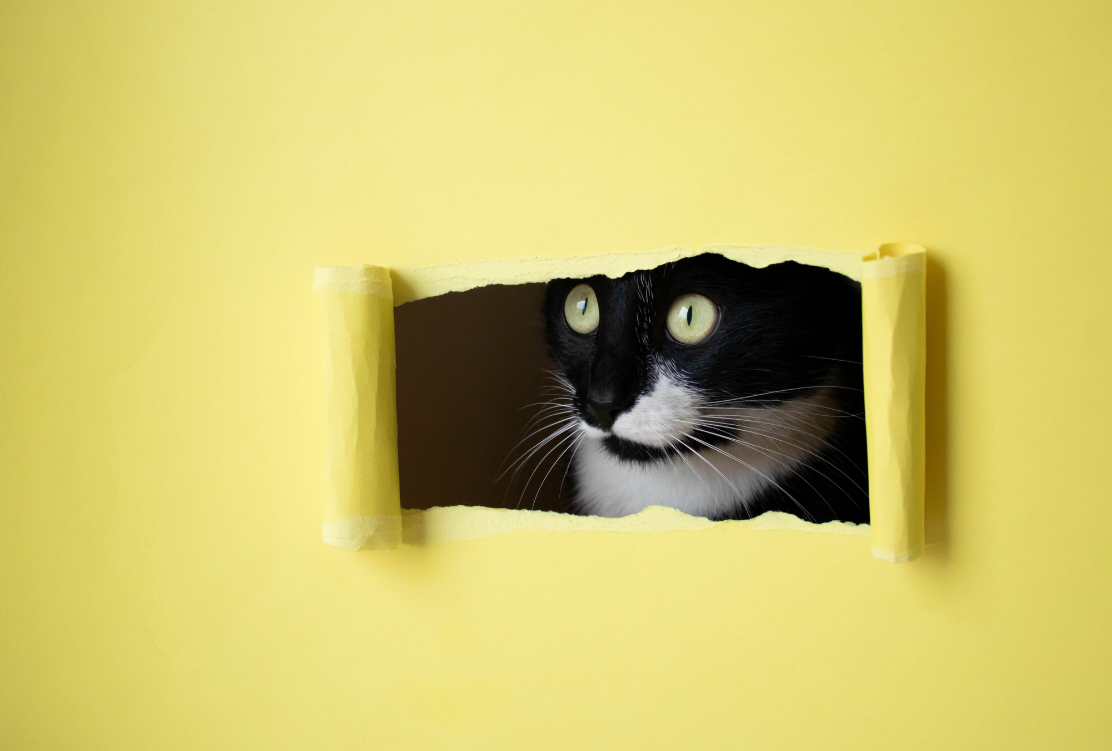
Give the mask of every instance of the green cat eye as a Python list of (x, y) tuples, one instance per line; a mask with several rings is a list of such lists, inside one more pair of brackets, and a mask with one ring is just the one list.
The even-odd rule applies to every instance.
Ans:
[(567, 320), (567, 324), (578, 334), (593, 334), (598, 327), (598, 300), (595, 296), (595, 290), (584, 284), (580, 284), (567, 294), (567, 299), (564, 300), (564, 316)]
[(706, 339), (715, 329), (718, 318), (718, 307), (709, 299), (699, 294), (687, 294), (676, 299), (672, 304), (667, 316), (666, 324), (669, 334), (678, 342), (685, 344), (697, 344)]
[(566, 299), (564, 309), (566, 319), (570, 327), (579, 334), (590, 334), (597, 330), (599, 323), (599, 308), (594, 290), (588, 284), (580, 284), (571, 290)]

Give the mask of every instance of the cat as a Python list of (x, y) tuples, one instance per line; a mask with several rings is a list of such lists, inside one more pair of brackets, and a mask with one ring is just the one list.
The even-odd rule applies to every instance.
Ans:
[(860, 287), (855, 281), (826, 269), (789, 262), (757, 269), (711, 253), (614, 278), (556, 279), (548, 283), (543, 306), (546, 344), (554, 369), (556, 395), (544, 409), (554, 431), (549, 437), (571, 462), (564, 474), (570, 486), (572, 512), (612, 517), (635, 513), (650, 505), (662, 505), (714, 520), (751, 518), (766, 511), (783, 511), (815, 523), (837, 520), (864, 524), (869, 521), (861, 357)]

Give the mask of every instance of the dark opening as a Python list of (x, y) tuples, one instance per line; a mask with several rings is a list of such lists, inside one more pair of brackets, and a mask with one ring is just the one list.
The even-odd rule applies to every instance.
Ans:
[(526, 440), (515, 450), (537, 408), (526, 406), (537, 401), (549, 362), (544, 349), (542, 306), (545, 284), (496, 285), (404, 303), (395, 310), (401, 502), (404, 508), (463, 505), (563, 511), (566, 507), (558, 491), (567, 462), (560, 463), (541, 486), (542, 474), (548, 472), (553, 457), (529, 480), (536, 462), (528, 461), (511, 483), (512, 469), (496, 483), (496, 478), (532, 443)]
[[(489, 286), (403, 304), (395, 312), (401, 501), (405, 508), (464, 505), (560, 511), (575, 511), (606, 516), (631, 514), (653, 503), (714, 519), (750, 518), (766, 511), (790, 512), (810, 521), (869, 521), (861, 354), (860, 287), (856, 282), (829, 270), (789, 262), (758, 269), (710, 253), (618, 278), (558, 279), (547, 285)], [(561, 388), (550, 381), (542, 308), (547, 308), (552, 346), (566, 380)], [(575, 478), (567, 477), (570, 451), (575, 451)]]

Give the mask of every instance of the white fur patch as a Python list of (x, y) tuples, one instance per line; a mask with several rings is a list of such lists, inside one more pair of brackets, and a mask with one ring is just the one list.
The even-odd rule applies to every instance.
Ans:
[[(638, 512), (651, 505), (669, 506), (693, 515), (708, 516), (727, 514), (787, 476), (820, 449), (833, 428), (835, 415), (828, 392), (786, 402), (776, 407), (723, 407), (704, 403), (697, 393), (684, 387), (677, 378), (661, 374), (652, 390), (639, 398), (630, 410), (620, 415), (613, 425), (613, 433), (624, 439), (660, 448), (682, 442), (694, 450), (659, 461), (643, 463), (620, 460), (602, 445), (607, 433), (580, 422), (582, 440), (574, 461), (580, 504), (587, 513), (612, 518)], [(734, 440), (710, 448), (691, 435), (697, 424), (707, 424), (711, 430)]]
[(631, 408), (618, 416), (611, 429), (614, 435), (627, 440), (655, 447), (664, 447), (672, 444), (684, 431), (675, 434), (676, 427), (699, 418), (699, 397), (692, 391), (684, 387), (672, 376), (662, 372), (651, 391), (640, 396)]

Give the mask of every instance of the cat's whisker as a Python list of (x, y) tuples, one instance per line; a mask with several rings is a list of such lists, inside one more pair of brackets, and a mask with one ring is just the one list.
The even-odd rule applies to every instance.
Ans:
[(511, 450), (510, 455), (523, 443), (534, 435), (546, 430), (552, 430), (559, 427), (561, 431), (548, 436), (522, 456), (516, 460), (498, 474), (495, 480), (496, 483), (501, 480), (504, 475), (526, 460), (556, 435), (561, 433), (568, 429), (575, 427), (574, 423), (579, 419), (575, 416), (571, 416), (558, 420), (535, 430), (523, 439)]
[[(785, 489), (778, 485), (768, 477), (750, 465), (739, 458), (734, 456), (707, 442), (700, 440), (697, 436), (687, 433), (687, 437), (737, 462), (758, 473), (768, 481), (773, 483), (779, 489), (791, 498), (802, 510), (803, 506)], [(736, 494), (740, 499), (742, 495), (732, 483), (710, 462), (700, 453), (689, 446), (681, 439), (677, 439), (673, 436), (669, 434), (668, 438), (678, 443), (686, 448), (708, 464), (713, 469), (734, 488)], [(758, 447), (739, 440), (731, 439), (726, 436), (718, 436), (724, 439), (729, 440), (757, 451), (781, 465), (791, 469), (790, 465), (767, 454)], [(817, 494), (818, 492), (805, 477), (802, 477), (803, 481), (807, 483)], [(697, 428), (699, 427), (697, 423), (690, 423), (690, 421), (681, 420), (677, 420), (677, 422), (693, 424)], [(778, 452), (774, 452), (785, 458), (790, 458), (785, 455)], [(711, 435), (717, 435), (710, 431), (704, 431)], [(829, 507), (829, 503), (824, 497), (824, 501)], [(837, 484), (830, 480), (837, 487), (841, 488)]]
[[(546, 404), (543, 408), (537, 410), (536, 412), (530, 420), (529, 423), (535, 422), (540, 417), (547, 413), (559, 411), (571, 411), (570, 405), (564, 403), (554, 402), (548, 402), (546, 403), (537, 403), (540, 404)], [(527, 405), (530, 406), (537, 406), (535, 405)]]
[(532, 469), (521, 489), (517, 506), (521, 507), (533, 479), (554, 452), (563, 449), (542, 480), (533, 501), (534, 508), (539, 493), (552, 469), (580, 437), (575, 429), (579, 418), (572, 401), (576, 390), (564, 375), (553, 369), (541, 369), (539, 387), (534, 391), (538, 399), (520, 408), (519, 411), (534, 410), (521, 430), (522, 435), (508, 453), (494, 480), (496, 484), (505, 481), (507, 496), (518, 483), (523, 471), (532, 464)]
[[(812, 449), (792, 441), (782, 435), (760, 431), (746, 423), (755, 421), (724, 422), (720, 421), (678, 421), (698, 427), (704, 424), (769, 438), (773, 441), (798, 448), (836, 468), (854, 483), (859, 491), (865, 492), (865, 488), (858, 484), (840, 467)], [(855, 465), (852, 457), (845, 454), (825, 436), (809, 432), (794, 426), (792, 432), (813, 439), (819, 444), (829, 447)], [(773, 428), (784, 428), (784, 424), (768, 421), (762, 421), (757, 424), (769, 426)]]
[[(677, 449), (674, 445), (670, 445), (672, 452), (672, 456), (680, 458), (703, 487), (707, 491), (708, 495), (714, 495), (710, 488), (702, 478), (700, 474), (686, 458), (683, 452)], [(654, 431), (658, 438), (664, 439), (668, 444), (672, 444), (677, 440), (670, 430), (658, 429)]]
[[(863, 419), (865, 415), (861, 413), (847, 411), (821, 405), (810, 405), (810, 407), (800, 407), (794, 404), (782, 412), (789, 415), (811, 416), (848, 417)], [(769, 406), (765, 407), (751, 406), (750, 405), (733, 407), (718, 405), (709, 405), (716, 409), (734, 413), (745, 413), (769, 411), (783, 405), (783, 403), (776, 404), (768, 401)]]
[(790, 429), (808, 436), (818, 438), (818, 434), (812, 433), (806, 429), (822, 430), (822, 427), (811, 422), (799, 420), (792, 424), (787, 420), (764, 419), (729, 415), (706, 415), (705, 420), (710, 421), (715, 421), (742, 429), (750, 425), (759, 425), (773, 428)]
[(827, 427), (810, 420), (802, 419), (788, 419), (782, 415), (781, 419), (752, 417), (739, 415), (729, 415), (712, 414), (701, 417), (709, 422), (716, 421), (730, 425), (738, 429), (752, 430), (752, 426), (766, 426), (772, 429), (789, 430), (807, 437), (819, 439), (828, 432)]
[(536, 503), (542, 490), (544, 485), (552, 471), (569, 451), (573, 449), (574, 447), (582, 437), (582, 433), (581, 435), (574, 436), (566, 448), (556, 457), (548, 471), (541, 480), (538, 486), (532, 503), (530, 509), (535, 509)]
[[(790, 440), (781, 435), (722, 423), (680, 420), (679, 422), (690, 425), (697, 430), (703, 428), (707, 433), (731, 442), (758, 450), (758, 446), (742, 441), (738, 435), (719, 434), (702, 427), (706, 425), (711, 425), (720, 429), (731, 430), (742, 430), (746, 433), (764, 437), (774, 442), (787, 445), (805, 452), (814, 458), (831, 466), (848, 479), (862, 493), (867, 495), (867, 491), (842, 468), (819, 452), (808, 447)], [(804, 431), (795, 430), (842, 455), (851, 462), (851, 466), (856, 466), (849, 457), (825, 437), (808, 433)], [(851, 494), (844, 490), (840, 485), (820, 470), (813, 468), (817, 472), (845, 494), (852, 498)], [(768, 450), (790, 459), (788, 455), (777, 452), (770, 448)], [(778, 424), (773, 427), (783, 427)]]
[[(534, 436), (550, 431), (567, 426), (574, 421), (575, 416), (570, 408), (563, 413), (548, 415), (550, 422), (535, 429), (519, 440), (509, 452), (499, 468), (498, 474), (494, 480), (493, 484), (497, 484), (509, 473), (513, 473), (508, 482), (504, 496), (504, 504), (513, 488), (518, 475), (535, 451), (544, 445), (543, 439), (538, 439), (538, 443), (532, 446), (511, 462), (519, 447)], [(529, 426), (539, 421), (541, 416), (534, 416), (522, 431), (528, 430)]]
[(574, 417), (573, 411), (569, 409), (565, 412), (555, 412), (542, 418), (536, 417), (530, 420), (522, 430), (522, 432), (528, 431), (538, 422), (545, 420), (551, 420), (553, 421), (531, 430), (528, 434), (518, 440), (516, 444), (510, 449), (510, 455), (523, 443), (533, 436), (540, 432), (560, 423), (561, 418), (567, 418)]
[(742, 397), (734, 397), (721, 400), (712, 400), (705, 402), (708, 404), (726, 403), (753, 400), (757, 397), (775, 394), (803, 391), (815, 391), (823, 389), (845, 389), (860, 392), (863, 390), (857, 387), (831, 384), (816, 384), (818, 385), (796, 387), (767, 391), (749, 395)]
[[(852, 466), (857, 466), (852, 457), (851, 457), (840, 449), (825, 436), (797, 429), (795, 431), (831, 449), (849, 461)], [(767, 437), (771, 439), (786, 442), (783, 438), (748, 426), (739, 426), (739, 429), (743, 430), (747, 433)], [(859, 485), (856, 486), (863, 492), (866, 491)], [(828, 460), (827, 461), (833, 466), (838, 466)], [(778, 425), (773, 425), (773, 427), (783, 427)]]
[[(531, 437), (545, 431), (552, 431), (558, 429), (562, 431), (567, 428), (574, 427), (574, 423), (578, 419), (574, 416), (567, 416), (545, 425), (535, 430), (521, 442), (519, 444)], [(518, 463), (527, 459), (533, 451), (542, 446), (555, 435), (559, 433), (550, 433), (545, 437), (538, 439), (539, 442), (535, 444), (521, 457), (512, 464), (511, 468)], [(500, 474), (496, 480), (502, 478)]]
[[(794, 425), (788, 426), (786, 422), (769, 419), (756, 419), (725, 415), (703, 415), (696, 422), (726, 426), (736, 429), (742, 429), (751, 424), (768, 426), (774, 428), (791, 428), (793, 432), (797, 432), (810, 437), (819, 438), (818, 434), (813, 434)], [(818, 426), (804, 422), (807, 427), (818, 429)]]
[(573, 394), (574, 392), (571, 388), (563, 385), (554, 384), (552, 385), (543, 385), (536, 388), (532, 391), (537, 395), (554, 394), (569, 396)]
[(817, 359), (856, 365), (862, 365), (861, 361), (850, 360), (828, 357), (809, 355), (804, 356), (813, 359)]
[[(782, 492), (798, 506), (808, 520), (814, 521), (813, 515), (789, 492), (778, 483), (766, 474), (744, 461), (694, 436), (688, 436), (693, 440), (739, 463), (759, 475), (764, 479)], [(698, 455), (702, 458), (698, 452), (694, 452)]]
[[(574, 440), (575, 434), (573, 433), (569, 435), (566, 435), (555, 443), (537, 462), (533, 470), (530, 474), (523, 487), (521, 496), (518, 505), (519, 509), (534, 476), (550, 455), (561, 447), (566, 439), (570, 438)], [(543, 478), (541, 484), (538, 488), (537, 495), (543, 485)], [(535, 499), (531, 508), (535, 507)], [(545, 478), (548, 478), (546, 473)]]
[[(680, 458), (699, 482), (704, 488), (710, 496), (714, 495), (710, 488), (703, 479), (701, 475), (687, 459), (683, 452), (673, 447), (674, 453), (673, 455)], [(671, 435), (665, 437), (670, 441), (675, 440)], [(689, 447), (686, 448), (690, 451)]]
[[(699, 452), (693, 449), (680, 439), (676, 439), (678, 443), (688, 449), (688, 451), (702, 460), (721, 477), (734, 492), (735, 498), (742, 499), (743, 495), (736, 485), (725, 476), (718, 468)], [(690, 435), (687, 437), (702, 443), (699, 439)], [(711, 444), (704, 444), (709, 446)]]
[[(838, 453), (850, 462), (853, 467), (857, 466), (852, 457), (846, 454), (833, 443), (828, 437), (796, 430), (801, 434), (808, 437)], [(755, 435), (768, 437), (777, 440), (785, 440), (777, 436), (750, 427), (746, 427), (745, 432)]]
[(583, 435), (581, 432), (573, 442), (572, 454), (569, 458), (559, 486), (557, 492), (557, 498), (563, 498), (563, 487), (571, 467), (583, 439)]
[[(530, 454), (531, 457), (542, 449), (552, 441), (556, 439), (556, 443), (552, 448), (558, 447), (569, 434), (570, 426), (559, 431), (548, 438), (536, 447)], [(548, 453), (544, 454), (537, 462), (522, 490), (522, 498), (518, 501), (523, 500), (524, 493), (540, 465), (546, 457), (550, 454), (552, 449), (550, 448)], [(527, 466), (527, 462), (523, 462), (518, 465), (509, 480), (509, 486), (512, 488), (521, 472)]]
[(529, 406), (545, 405), (537, 410), (530, 421), (535, 421), (538, 416), (555, 409), (561, 409), (569, 411), (574, 410), (569, 400), (553, 399), (544, 402), (540, 402)]
[[(750, 449), (759, 453), (771, 459), (787, 469), (801, 479), (834, 511), (829, 502), (808, 479), (793, 466), (793, 458), (788, 455), (768, 447), (764, 447), (727, 435), (708, 430), (703, 430), (707, 434)], [(824, 457), (803, 446), (786, 441), (780, 441), (804, 450), (815, 458), (826, 462), (838, 470), (857, 486), (861, 493), (866, 492), (852, 478), (837, 466)], [(816, 467), (810, 467), (817, 473), (845, 495), (852, 500), (853, 496), (836, 481), (824, 473)], [(771, 440), (778, 441), (778, 437), (768, 436)], [(784, 459), (776, 459), (777, 455)]]
[(537, 392), (538, 400), (522, 406), (519, 411), (522, 411), (532, 406), (555, 402), (562, 402), (571, 403), (572, 396), (563, 392), (549, 391), (547, 392)]
[(812, 414), (862, 414), (858, 412), (851, 412), (820, 402), (810, 402), (804, 401), (805, 397), (790, 397), (786, 399), (756, 399), (740, 398), (728, 400), (719, 400), (703, 402), (706, 407), (735, 411), (740, 410), (747, 410), (756, 411), (786, 407), (791, 409), (791, 411)]
[[(530, 418), (529, 422), (534, 422), (540, 417), (549, 412), (572, 409), (569, 404), (558, 401), (544, 402), (542, 406), (536, 409), (534, 413)], [(538, 405), (529, 405), (535, 407)]]
[(545, 375), (541, 382), (553, 381), (556, 384), (545, 388), (559, 388), (564, 390), (569, 393), (574, 391), (574, 387), (564, 376), (553, 370), (547, 369), (543, 371)]
[(797, 421), (820, 420), (839, 418), (846, 418), (863, 419), (863, 414), (832, 409), (823, 411), (812, 409), (800, 408), (796, 406), (772, 405), (763, 407), (743, 406), (739, 407), (709, 406), (700, 413), (705, 415), (733, 419), (765, 420), (770, 419), (778, 421)]

